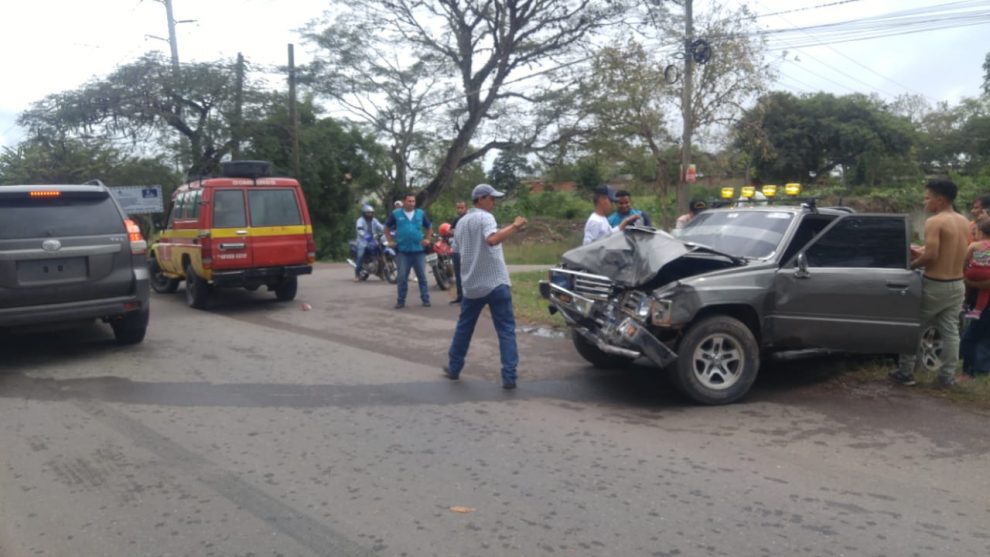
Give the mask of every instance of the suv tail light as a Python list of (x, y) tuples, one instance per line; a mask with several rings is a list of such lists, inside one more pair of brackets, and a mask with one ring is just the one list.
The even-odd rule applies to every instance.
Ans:
[(316, 260), (315, 247), (315, 243), (313, 238), (310, 234), (307, 237), (307, 263), (313, 264)]
[(209, 230), (199, 232), (199, 241), (201, 252), (201, 263), (204, 270), (212, 269), (212, 240), (210, 232)]
[(132, 255), (142, 255), (146, 253), (147, 249), (147, 242), (144, 240), (139, 227), (132, 219), (125, 219), (125, 224), (128, 235)]

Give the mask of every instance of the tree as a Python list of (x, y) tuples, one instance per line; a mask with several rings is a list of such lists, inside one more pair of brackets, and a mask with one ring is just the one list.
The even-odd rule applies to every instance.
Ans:
[(528, 170), (528, 165), (525, 157), (517, 153), (510, 151), (502, 150), (494, 161), (492, 167), (489, 177), (492, 186), (498, 190), (510, 195), (515, 192), (521, 182), (521, 179)]
[[(765, 181), (789, 181), (822, 180), (839, 167), (845, 172), (853, 170), (852, 183), (880, 184), (882, 180), (897, 179), (897, 176), (884, 176), (878, 170), (881, 160), (888, 166), (894, 163), (887, 159), (911, 157), (915, 143), (915, 131), (907, 119), (887, 112), (879, 100), (859, 94), (838, 97), (827, 93), (799, 96), (784, 92), (775, 92), (761, 98), (755, 107), (748, 111), (735, 128), (737, 145), (749, 154), (759, 178)], [(916, 163), (911, 175), (918, 173)]]
[[(298, 178), (305, 192), (320, 257), (340, 258), (347, 255), (347, 242), (353, 235), (353, 222), (357, 215), (356, 202), (362, 195), (379, 187), (382, 181), (384, 152), (372, 138), (353, 126), (342, 124), (330, 118), (319, 118), (313, 99), (309, 98), (299, 103), (300, 135), (299, 141), (301, 174)], [(272, 161), (276, 168), (285, 169), (291, 168), (290, 118), (283, 93), (269, 93), (251, 112), (245, 123), (243, 151), (246, 157)]]
[[(551, 79), (542, 79), (543, 86), (513, 83), (510, 78), (524, 72), (533, 77), (533, 70), (548, 65), (542, 77), (552, 77), (553, 67), (561, 63), (587, 34), (616, 12), (619, 5), (600, 0), (356, 0), (350, 4), (352, 17), (365, 32), (363, 39), (371, 48), (389, 52), (397, 51), (443, 73), (438, 75), (447, 93), (443, 126), (444, 157), (420, 195), (420, 203), (427, 206), (450, 183), (458, 167), (482, 159), (490, 150), (533, 146), (544, 129), (542, 125), (524, 125), (522, 116), (553, 92), (556, 87)], [(472, 140), (482, 131), (485, 139), (472, 148)]]
[(167, 189), (178, 182), (178, 178), (165, 162), (159, 159), (133, 157), (122, 153), (117, 149), (102, 142), (70, 139), (51, 140), (44, 138), (32, 138), (22, 142), (13, 148), (5, 148), (0, 156), (0, 184), (80, 184), (93, 179), (99, 179), (108, 185), (162, 185)]
[(985, 55), (985, 59), (983, 65), (984, 75), (982, 87), (984, 95), (990, 95), (990, 51)]
[(93, 137), (105, 139), (126, 139), (137, 145), (145, 146), (151, 142), (181, 138), (187, 141), (187, 151), (181, 154), (187, 169), (193, 174), (206, 174), (218, 168), (219, 160), (233, 148), (230, 119), (235, 110), (235, 72), (231, 65), (224, 62), (183, 64), (177, 72), (159, 53), (148, 53), (134, 62), (121, 66), (105, 78), (93, 80), (79, 89), (50, 95), (36, 103), (19, 117), (18, 122), (38, 137)]
[(410, 187), (415, 175), (427, 172), (420, 166), (426, 158), (433, 135), (426, 131), (425, 121), (442, 105), (437, 76), (443, 71), (442, 65), (429, 58), (412, 59), (406, 63), (395, 52), (382, 48), (374, 41), (369, 41), (368, 33), (359, 17), (352, 14), (345, 15), (321, 31), (316, 21), (310, 24), (304, 36), (323, 50), (324, 55), (302, 70), (303, 82), (309, 84), (321, 95), (331, 98), (341, 107), (369, 127), (376, 135), (388, 144), (388, 153), (391, 166), (388, 170), (389, 188), (386, 198), (400, 197)]
[[(765, 62), (766, 48), (756, 22), (756, 15), (745, 5), (735, 8), (716, 2), (709, 4), (707, 12), (695, 14), (691, 9), (691, 0), (684, 2), (685, 10), (681, 13), (672, 13), (663, 5), (651, 0), (645, 3), (655, 25), (672, 44), (678, 45), (678, 58), (688, 57), (684, 66), (686, 72), (679, 77), (679, 86), (674, 91), (673, 100), (682, 116), (681, 149), (687, 156), (681, 159), (682, 166), (690, 161), (693, 138), (699, 131), (706, 135), (713, 135), (733, 124), (743, 111), (743, 106), (764, 92), (773, 74), (771, 66)], [(686, 212), (691, 186), (681, 179), (678, 191), (678, 211)]]

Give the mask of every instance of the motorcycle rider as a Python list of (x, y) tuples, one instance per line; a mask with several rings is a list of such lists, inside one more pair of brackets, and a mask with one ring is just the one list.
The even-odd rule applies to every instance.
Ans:
[(355, 266), (355, 273), (354, 282), (360, 282), (360, 274), (367, 248), (374, 243), (379, 235), (384, 232), (384, 227), (374, 216), (374, 211), (372, 206), (365, 203), (362, 207), (362, 215), (356, 220), (356, 246), (357, 256)]

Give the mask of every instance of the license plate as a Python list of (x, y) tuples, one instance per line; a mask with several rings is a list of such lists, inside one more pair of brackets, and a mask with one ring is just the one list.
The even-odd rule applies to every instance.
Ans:
[(425, 259), (427, 263), (431, 263), (436, 262), (438, 258), (437, 254), (433, 253), (426, 255)]
[(20, 261), (17, 265), (18, 284), (33, 284), (82, 279), (87, 277), (87, 265), (85, 257), (54, 259)]

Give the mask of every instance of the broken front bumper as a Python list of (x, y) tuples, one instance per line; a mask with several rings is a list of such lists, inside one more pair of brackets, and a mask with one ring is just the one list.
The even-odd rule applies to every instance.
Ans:
[(663, 368), (674, 362), (678, 357), (670, 348), (655, 337), (642, 323), (618, 310), (614, 301), (597, 301), (546, 281), (539, 281), (540, 295), (549, 301), (551, 312), (559, 311), (567, 323), (579, 334), (603, 352), (633, 359), (644, 356), (657, 366)]

